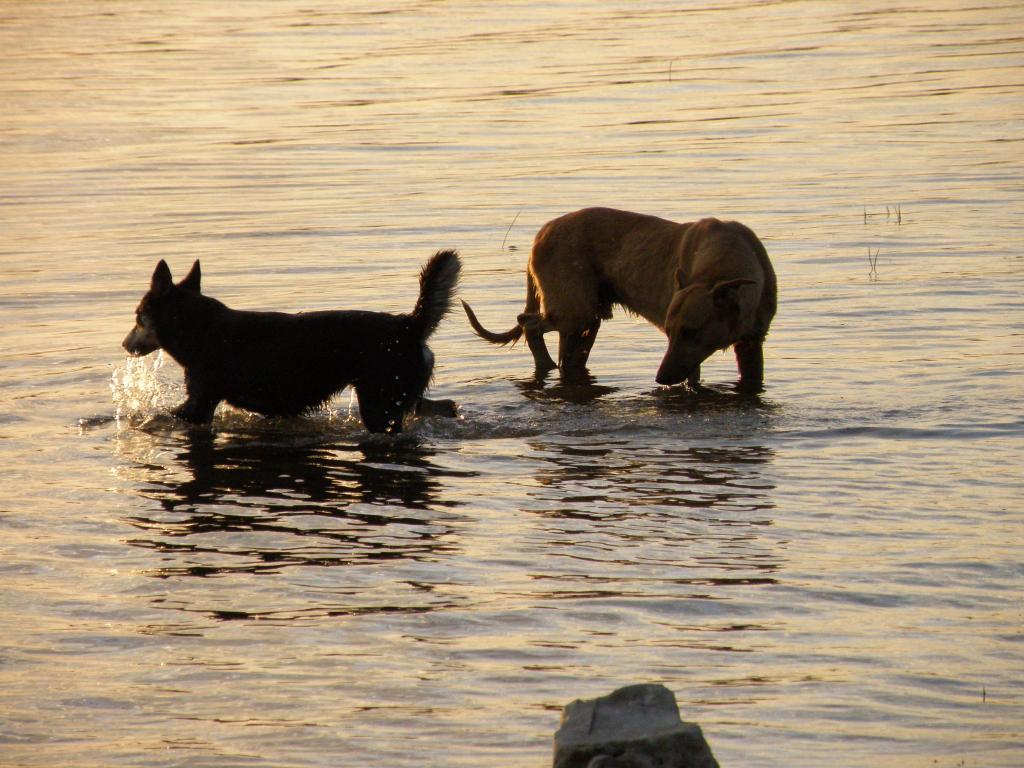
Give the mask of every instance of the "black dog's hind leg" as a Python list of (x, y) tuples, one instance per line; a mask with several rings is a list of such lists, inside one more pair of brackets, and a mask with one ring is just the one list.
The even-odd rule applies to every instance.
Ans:
[(387, 384), (374, 379), (360, 381), (355, 386), (361, 416), (364, 424), (370, 432), (394, 434), (402, 432), (404, 419), (407, 414), (415, 409), (420, 400), (430, 375), (420, 385), (404, 386), (392, 379)]
[(360, 415), (364, 425), (368, 431), (376, 433), (398, 433), (402, 431), (404, 413), (401, 408), (396, 406), (392, 395), (389, 403), (387, 395), (368, 383), (362, 383), (355, 386), (360, 411)]

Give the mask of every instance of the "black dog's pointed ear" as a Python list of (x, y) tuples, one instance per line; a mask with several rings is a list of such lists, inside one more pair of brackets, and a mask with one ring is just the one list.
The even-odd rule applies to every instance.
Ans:
[(151, 286), (150, 290), (155, 294), (161, 294), (167, 292), (172, 287), (173, 283), (171, 272), (166, 262), (162, 259), (158, 262), (151, 279)]
[(201, 274), (200, 261), (196, 260), (187, 276), (179, 283), (179, 287), (188, 290), (200, 293)]

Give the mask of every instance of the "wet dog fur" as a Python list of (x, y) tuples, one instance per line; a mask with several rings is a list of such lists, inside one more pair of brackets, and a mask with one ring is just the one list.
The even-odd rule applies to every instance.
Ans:
[(364, 311), (323, 311), (294, 314), (235, 310), (202, 293), (199, 260), (184, 279), (175, 284), (167, 264), (161, 259), (152, 275), (150, 288), (137, 307), (135, 325), (122, 344), (132, 356), (141, 356), (162, 348), (184, 368), (187, 399), (173, 414), (191, 423), (208, 423), (221, 400), (236, 407), (270, 416), (296, 416), (322, 405), (350, 384), (355, 388), (363, 423), (370, 432), (401, 433), (406, 415), (423, 407), (453, 416), (454, 404), (429, 402), (422, 396), (432, 377), (434, 357), (426, 342), (449, 310), (461, 267), (456, 251), (438, 251), (421, 270), (419, 298), (411, 314)]
[[(584, 369), (602, 321), (611, 318), (614, 304), (649, 321), (667, 334), (669, 343), (655, 380), (667, 385), (685, 381), (696, 388), (700, 380), (700, 364), (715, 351), (733, 346), (743, 388), (760, 390), (763, 380), (763, 343), (776, 309), (776, 278), (764, 246), (751, 230), (740, 223), (708, 218), (690, 223), (678, 223), (647, 215), (605, 208), (586, 208), (545, 223), (536, 236), (527, 271), (526, 305), (512, 330), (497, 334), (484, 328), (466, 301), (462, 303), (476, 335), (498, 345), (513, 342), (525, 335), (539, 374), (558, 367), (567, 372)], [(549, 355), (542, 335), (550, 330), (559, 332), (558, 364)]]

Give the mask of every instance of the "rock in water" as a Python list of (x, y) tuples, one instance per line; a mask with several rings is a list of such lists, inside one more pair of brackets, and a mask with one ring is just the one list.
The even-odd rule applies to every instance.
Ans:
[(661, 684), (641, 684), (621, 688), (606, 697), (589, 700), (577, 700), (564, 707), (561, 726), (555, 735), (554, 768), (720, 768), (698, 725), (681, 721), (674, 694)]

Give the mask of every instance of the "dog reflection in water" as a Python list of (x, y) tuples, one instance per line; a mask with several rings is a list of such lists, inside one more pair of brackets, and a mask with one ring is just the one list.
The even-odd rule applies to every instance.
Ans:
[(364, 426), (372, 432), (401, 433), (405, 417), (412, 412), (454, 415), (455, 405), (449, 401), (429, 401), (423, 396), (431, 380), (435, 357), (426, 342), (449, 311), (462, 264), (456, 251), (438, 251), (421, 270), (419, 299), (411, 313), (401, 314), (356, 310), (289, 313), (235, 310), (202, 293), (200, 264), (197, 260), (186, 277), (175, 284), (168, 265), (161, 259), (153, 273), (150, 287), (136, 310), (136, 322), (122, 346), (135, 357), (163, 349), (184, 368), (187, 400), (173, 411), (175, 416), (191, 423), (208, 423), (220, 402), (268, 416), (295, 416), (322, 405), (347, 386), (354, 386)]

